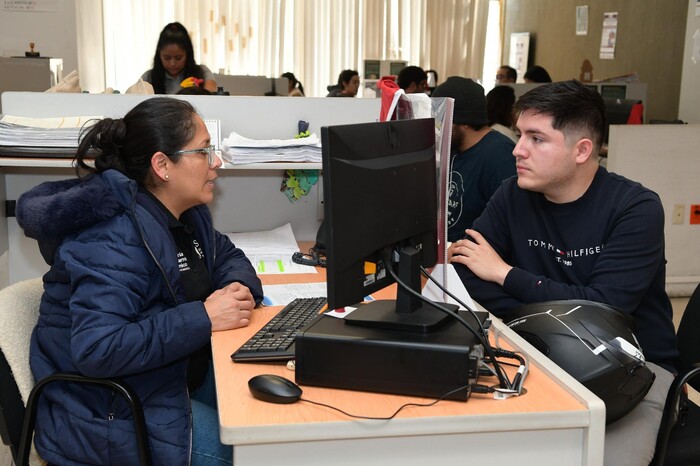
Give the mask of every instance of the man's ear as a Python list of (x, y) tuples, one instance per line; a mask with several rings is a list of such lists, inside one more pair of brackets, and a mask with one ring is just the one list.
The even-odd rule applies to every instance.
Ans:
[(162, 152), (155, 152), (151, 158), (151, 167), (157, 179), (159, 179), (164, 182), (167, 182), (169, 178), (168, 172), (171, 162), (170, 158)]
[(585, 163), (593, 154), (593, 150), (594, 144), (590, 139), (586, 138), (582, 138), (576, 143), (574, 148), (575, 152), (576, 162), (580, 164)]

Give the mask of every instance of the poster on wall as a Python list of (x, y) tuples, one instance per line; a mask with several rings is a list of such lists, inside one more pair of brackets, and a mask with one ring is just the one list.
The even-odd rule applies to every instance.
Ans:
[(522, 78), (527, 70), (529, 54), (530, 33), (526, 32), (520, 33), (511, 33), (510, 43), (509, 64), (512, 67), (516, 69), (518, 78), (517, 82), (521, 83), (525, 81)]
[(588, 4), (583, 6), (576, 6), (576, 35), (587, 35), (588, 31)]
[(57, 11), (57, 0), (0, 0), (1, 10), (6, 11), (30, 12), (45, 11)]
[(600, 59), (614, 59), (615, 47), (617, 35), (618, 12), (606, 12), (604, 15), (600, 51)]

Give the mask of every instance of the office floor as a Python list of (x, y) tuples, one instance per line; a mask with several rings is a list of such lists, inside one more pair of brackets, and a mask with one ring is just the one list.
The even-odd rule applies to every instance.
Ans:
[[(673, 298), (671, 299), (674, 311), (674, 324), (677, 326), (680, 321), (680, 319), (689, 299), (690, 298)], [(13, 466), (13, 463), (10, 452), (9, 447), (0, 444), (0, 466)], [(691, 390), (690, 398), (697, 404), (700, 405), (700, 393)]]

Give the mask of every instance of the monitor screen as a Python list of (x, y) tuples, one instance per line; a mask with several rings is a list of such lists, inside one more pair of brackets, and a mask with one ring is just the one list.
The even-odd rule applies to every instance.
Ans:
[[(435, 119), (429, 118), (326, 127), (322, 127), (323, 176), (328, 296), (329, 308), (334, 309), (357, 304), (370, 294), (395, 282), (391, 270), (414, 291), (421, 294), (420, 267), (432, 267), (437, 259), (437, 174), (435, 150)], [(447, 315), (424, 303), (416, 296), (399, 286), (396, 300), (373, 301), (360, 307), (345, 318), (346, 323), (415, 331), (430, 331), (443, 323)]]
[(609, 138), (609, 125), (624, 125), (628, 124), (634, 106), (641, 103), (641, 101), (637, 99), (604, 98), (606, 121), (606, 133), (604, 136), (604, 142), (607, 143)]
[(626, 99), (626, 85), (622, 84), (602, 84), (600, 87), (600, 93), (603, 98)]

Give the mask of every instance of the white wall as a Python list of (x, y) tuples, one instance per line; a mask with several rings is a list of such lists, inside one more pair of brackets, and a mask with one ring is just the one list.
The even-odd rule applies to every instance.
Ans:
[[(608, 170), (615, 172), (640, 183), (660, 195), (665, 213), (665, 242), (667, 283), (666, 288), (670, 296), (690, 296), (700, 280), (700, 263), (697, 259), (700, 255), (700, 224), (690, 224), (690, 206), (700, 204), (700, 192), (697, 177), (700, 172), (700, 125), (615, 125), (611, 126), (607, 166)], [(682, 221), (674, 224), (673, 215), (675, 205), (681, 205), (683, 210)]]
[[(696, 15), (697, 4), (696, 0), (688, 0), (688, 13), (686, 29), (686, 36), (683, 60), (683, 66), (679, 107), (679, 118), (689, 123), (700, 123), (700, 82), (700, 16)], [(693, 57), (694, 49), (698, 55)]]
[(24, 56), (24, 52), (29, 50), (29, 43), (34, 41), (36, 50), (44, 57), (63, 58), (64, 75), (77, 68), (78, 64), (77, 55), (76, 17), (75, 0), (57, 0), (53, 2), (46, 2), (50, 5), (55, 5), (56, 11), (47, 11), (25, 12), (0, 10), (0, 56)]

